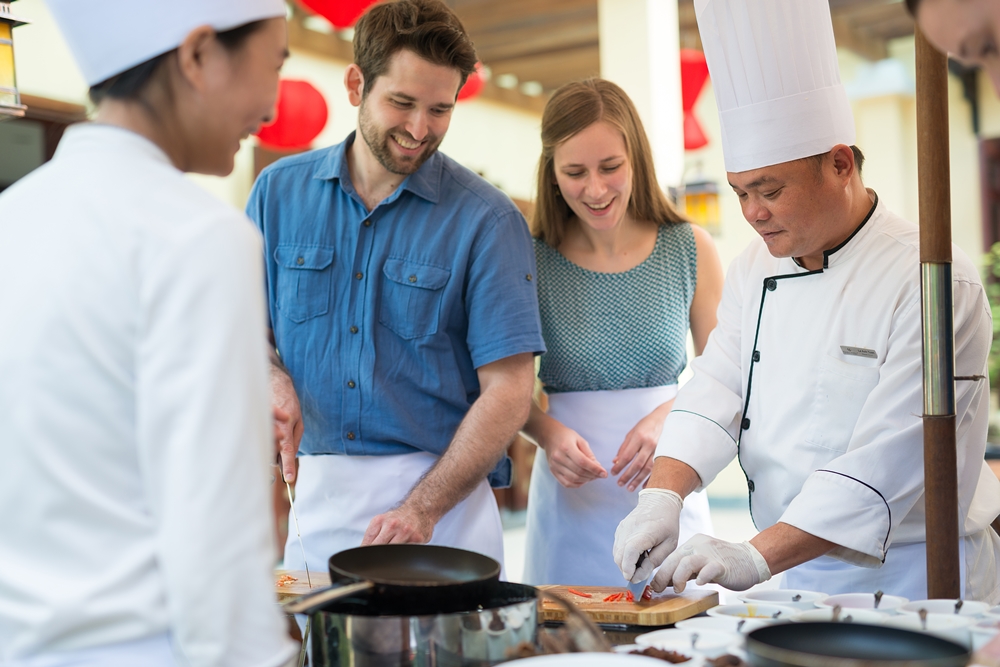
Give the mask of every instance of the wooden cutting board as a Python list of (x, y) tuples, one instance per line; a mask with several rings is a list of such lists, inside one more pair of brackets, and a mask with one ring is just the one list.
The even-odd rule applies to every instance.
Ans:
[[(538, 588), (555, 593), (573, 604), (595, 622), (647, 626), (660, 626), (672, 624), (700, 613), (719, 604), (718, 592), (712, 591), (685, 592), (680, 594), (668, 593), (654, 594), (649, 601), (638, 600), (634, 602), (603, 602), (604, 598), (613, 593), (623, 592), (625, 588), (581, 586), (543, 585)], [(556, 602), (546, 599), (541, 604), (540, 621), (564, 621), (568, 612)], [(590, 599), (569, 592), (569, 588), (592, 595)]]
[[(310, 571), (312, 589), (308, 586), (306, 571), (275, 570), (275, 589), (277, 598), (280, 603), (299, 598), (314, 590), (325, 588), (331, 585), (330, 573)], [(283, 575), (294, 577), (297, 581), (290, 581), (282, 585), (278, 585)]]

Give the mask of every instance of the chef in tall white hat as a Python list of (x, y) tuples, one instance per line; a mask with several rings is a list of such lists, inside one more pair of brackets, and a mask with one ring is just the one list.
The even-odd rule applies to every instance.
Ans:
[(268, 488), (273, 450), (259, 236), (248, 220), (186, 178), (183, 172), (229, 174), (241, 140), (274, 112), (279, 71), (287, 54), (284, 0), (175, 0), (166, 3), (129, 0), (49, 0), (49, 7), (84, 75), (97, 108), (95, 121), (68, 128), (53, 159), (0, 194), (0, 437), (0, 665), (23, 667), (278, 666), (295, 656), (272, 593), (274, 549)]
[[(695, 0), (697, 16), (719, 110), (728, 179), (752, 228), (760, 235), (729, 267), (716, 327), (664, 426), (649, 485), (640, 495), (637, 508), (618, 526), (613, 554), (626, 579), (639, 582), (660, 564), (652, 588), (682, 590), (689, 578), (741, 591), (784, 571), (784, 587), (834, 593), (878, 590), (915, 599), (926, 598), (922, 438), (921, 312), (917, 226), (893, 214), (861, 180), (862, 153), (856, 147), (852, 114), (840, 81), (829, 8), (826, 0)], [(988, 525), (1000, 512), (1000, 484), (983, 462), (988, 408), (987, 382), (959, 382), (956, 386), (960, 528), (963, 598), (1000, 602), (999, 538)], [(746, 474), (752, 515), (759, 533), (747, 542), (731, 543), (699, 534), (677, 549), (677, 517), (685, 496), (708, 485), (735, 456)], [(990, 311), (975, 266), (960, 249), (953, 249), (956, 376), (984, 375), (992, 334)]]

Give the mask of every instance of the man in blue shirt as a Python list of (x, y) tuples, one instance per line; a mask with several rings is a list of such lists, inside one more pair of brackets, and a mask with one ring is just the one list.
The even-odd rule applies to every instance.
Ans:
[[(437, 0), (404, 0), (374, 6), (357, 22), (354, 40), (355, 63), (346, 68), (345, 83), (351, 103), (359, 108), (358, 130), (337, 146), (283, 159), (264, 171), (255, 184), (246, 210), (264, 235), (270, 318), (276, 352), (272, 382), (275, 406), (290, 417), (283, 422), (283, 472), (293, 480), (297, 434), (302, 433), (295, 501), (309, 567), (322, 569), (330, 554), (362, 544), (429, 542), (473, 549), (502, 560), (502, 536), (497, 507), (487, 480), (506, 486), (511, 472), (504, 451), (528, 415), (534, 372), (533, 356), (543, 351), (534, 282), (534, 256), (526, 223), (511, 201), (488, 183), (436, 150), (447, 131), (459, 89), (477, 62), (473, 46), (454, 13)], [(286, 567), (304, 566), (295, 536), (286, 546)]]

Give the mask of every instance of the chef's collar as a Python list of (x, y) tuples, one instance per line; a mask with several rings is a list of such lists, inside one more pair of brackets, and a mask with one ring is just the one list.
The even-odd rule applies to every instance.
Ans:
[(166, 153), (151, 140), (131, 130), (119, 126), (103, 123), (89, 121), (72, 125), (66, 129), (55, 151), (55, 157), (67, 152), (78, 152), (82, 150), (119, 151), (137, 153), (155, 161), (164, 163), (176, 169), (176, 167)]
[[(432, 203), (438, 203), (443, 164), (443, 160), (436, 150), (417, 171), (407, 176), (392, 195), (386, 199), (385, 204), (395, 200), (401, 192), (408, 191)], [(346, 152), (356, 139), (356, 131), (352, 131), (343, 142), (333, 147), (314, 175), (315, 179), (330, 180), (338, 180), (345, 193), (357, 195), (351, 179)]]
[[(828, 269), (833, 265), (843, 260), (852, 254), (851, 250), (859, 244), (851, 243), (860, 236), (864, 236), (861, 233), (875, 213), (879, 206), (879, 199), (877, 193), (867, 188), (865, 192), (871, 192), (874, 198), (872, 205), (867, 215), (849, 236), (842, 242), (833, 248), (823, 252), (823, 269)], [(793, 259), (797, 265), (801, 266), (797, 258)]]

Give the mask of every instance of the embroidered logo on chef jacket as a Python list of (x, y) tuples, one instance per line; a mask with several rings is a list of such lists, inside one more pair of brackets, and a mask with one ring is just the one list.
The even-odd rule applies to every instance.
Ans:
[(841, 345), (840, 348), (845, 355), (862, 357), (864, 358), (877, 359), (877, 353), (873, 350), (865, 348), (847, 346)]

